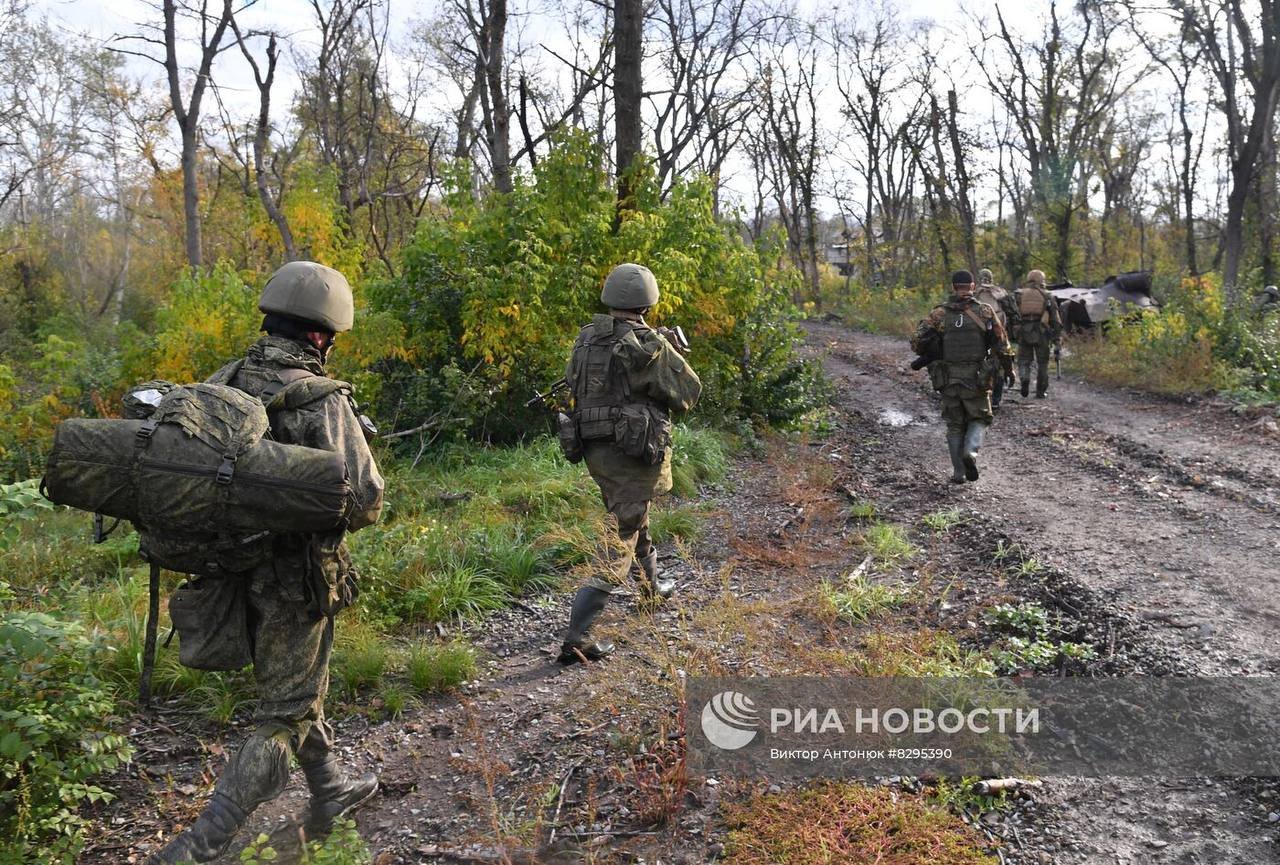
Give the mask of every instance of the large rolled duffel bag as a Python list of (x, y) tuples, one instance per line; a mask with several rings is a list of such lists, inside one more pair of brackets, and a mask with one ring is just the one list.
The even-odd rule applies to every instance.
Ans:
[(344, 457), (336, 452), (275, 442), (265, 437), (270, 426), (261, 401), (232, 387), (207, 383), (173, 387), (161, 395), (149, 419), (68, 419), (57, 427), (42, 486), (53, 502), (132, 521), (137, 527), (171, 533), (241, 535), (250, 538), (265, 532), (327, 532), (344, 524), (353, 505)]

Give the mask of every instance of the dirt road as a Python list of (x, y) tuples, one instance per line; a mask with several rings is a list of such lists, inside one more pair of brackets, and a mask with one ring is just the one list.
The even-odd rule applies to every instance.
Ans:
[[(811, 349), (820, 354), (838, 387), (841, 406), (881, 424), (876, 450), (889, 486), (907, 508), (921, 494), (983, 511), (993, 524), (1089, 592), (1106, 610), (1138, 623), (1136, 650), (1156, 658), (1135, 671), (1228, 675), (1274, 673), (1280, 657), (1275, 565), (1280, 547), (1280, 448), (1274, 440), (1224, 408), (1107, 389), (1068, 379), (1053, 382), (1048, 400), (1006, 398), (982, 452), (980, 482), (953, 487), (938, 406), (922, 372), (909, 371), (905, 341), (814, 322), (807, 327)], [(1088, 863), (1280, 862), (1268, 821), (1276, 819), (1273, 787), (1251, 783), (1222, 783), (1207, 779), (1152, 781), (1048, 779), (1038, 840), (1015, 861), (1084, 865)]]
[[(702, 491), (703, 527), (698, 542), (664, 547), (664, 565), (681, 583), (676, 600), (655, 611), (639, 607), (630, 593), (617, 596), (599, 629), (620, 644), (608, 663), (562, 668), (552, 662), (576, 578), (567, 575), (564, 588), (462, 628), (487, 658), (483, 673), (461, 690), (412, 705), (401, 718), (351, 712), (336, 725), (345, 761), (381, 775), (382, 791), (356, 821), (378, 864), (429, 862), (600, 862), (701, 863), (719, 861), (729, 838), (725, 804), (790, 789), (687, 777), (682, 756), (681, 678), (686, 675), (888, 675), (924, 633), (949, 633), (967, 650), (990, 644), (979, 622), (993, 603), (1034, 600), (1066, 618), (1078, 638), (1100, 649), (1090, 674), (1271, 674), (1280, 660), (1272, 575), (1280, 534), (1277, 444), (1224, 409), (1101, 389), (1073, 381), (1055, 382), (1049, 400), (1008, 400), (982, 454), (980, 482), (952, 487), (938, 408), (922, 374), (909, 372), (905, 342), (815, 323), (808, 326), (808, 350), (824, 362), (838, 390), (833, 433), (822, 440), (781, 439), (738, 458), (725, 485)], [(1276, 862), (1280, 791), (1269, 781), (1051, 779), (1035, 797), (1006, 814), (987, 814), (975, 834), (1003, 843), (1000, 854), (1009, 865)], [(95, 814), (102, 829), (80, 861), (86, 865), (138, 861), (194, 815), (241, 731), (209, 727), (176, 705), (158, 716), (136, 715), (130, 734), (143, 756), (110, 784), (121, 797)], [(821, 582), (846, 575), (866, 557), (864, 529), (850, 502), (862, 505), (909, 537), (916, 550), (905, 561), (878, 569), (880, 578), (918, 586), (921, 602), (888, 618), (855, 627), (823, 615), (818, 598)], [(297, 777), (286, 796), (256, 812), (235, 848), (267, 832), (284, 848), (306, 796)], [(1038, 562), (1035, 575), (1020, 579), (993, 554), (1012, 543)], [(927, 529), (924, 518), (953, 508), (962, 521), (947, 531)], [(903, 789), (893, 799), (923, 801), (918, 788)]]
[(982, 509), (1008, 534), (1027, 539), (1038, 552), (1094, 590), (1113, 597), (1116, 606), (1156, 625), (1159, 639), (1176, 647), (1194, 671), (1209, 675), (1273, 672), (1280, 666), (1280, 595), (1277, 591), (1276, 563), (1280, 545), (1280, 443), (1223, 409), (1102, 388), (1068, 379), (1053, 382), (1048, 400), (1024, 399), (1014, 393), (999, 411), (982, 456), (983, 476), (978, 484), (953, 487), (943, 482), (951, 471), (936, 401), (922, 372), (909, 371), (904, 340), (854, 332), (833, 325), (813, 324), (808, 328), (813, 346), (826, 351), (829, 372), (848, 385), (840, 390), (843, 406), (881, 420), (887, 439), (906, 465), (917, 464), (938, 480), (936, 496)]

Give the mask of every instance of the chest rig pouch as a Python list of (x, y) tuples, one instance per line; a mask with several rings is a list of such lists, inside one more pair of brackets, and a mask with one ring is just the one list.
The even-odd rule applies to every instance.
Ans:
[[(626, 367), (618, 352), (619, 344), (627, 340), (636, 342), (632, 324), (599, 314), (580, 336), (572, 355), (568, 377), (574, 398), (573, 416), (581, 442), (610, 441), (620, 453), (650, 465), (661, 463), (671, 442), (671, 424), (665, 409), (632, 393)], [(561, 436), (563, 450), (564, 433), (562, 429)]]
[(955, 305), (949, 304), (944, 307), (945, 313), (942, 332), (942, 362), (933, 366), (941, 368), (931, 381), (937, 390), (950, 385), (957, 385), (970, 389), (983, 389), (989, 385), (990, 371), (988, 364), (988, 323), (983, 320), (972, 305)]

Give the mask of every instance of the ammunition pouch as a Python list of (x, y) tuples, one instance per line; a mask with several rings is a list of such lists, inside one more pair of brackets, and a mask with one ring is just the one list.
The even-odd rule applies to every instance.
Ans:
[(581, 441), (615, 440), (615, 423), (618, 407), (613, 405), (599, 405), (580, 409), (575, 413), (577, 421), (578, 433)]
[(307, 546), (306, 578), (304, 584), (306, 611), (331, 618), (355, 602), (359, 594), (358, 573), (353, 566), (343, 540), (345, 531), (340, 530), (313, 536)]
[(229, 671), (239, 670), (252, 662), (252, 645), (247, 618), (247, 579), (234, 577), (203, 577), (182, 585), (170, 596), (169, 611), (173, 626), (179, 638), (179, 661), (185, 666), (200, 670)]
[(616, 449), (625, 456), (639, 460), (647, 465), (660, 465), (672, 443), (672, 424), (666, 412), (647, 405), (633, 405), (620, 407), (614, 426), (614, 440)]
[(580, 434), (578, 422), (569, 414), (561, 412), (557, 414), (557, 428), (558, 440), (562, 453), (568, 462), (575, 464), (581, 462), (584, 457), (583, 439)]

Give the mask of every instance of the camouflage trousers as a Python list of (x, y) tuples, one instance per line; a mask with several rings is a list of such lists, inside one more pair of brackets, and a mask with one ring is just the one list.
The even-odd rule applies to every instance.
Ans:
[(333, 730), (324, 718), (324, 703), (329, 683), (329, 666), (333, 637), (333, 620), (307, 610), (304, 586), (304, 571), (294, 559), (280, 558), (251, 572), (248, 595), (248, 617), (253, 649), (253, 672), (258, 700), (255, 728), (234, 756), (215, 787), (247, 811), (279, 795), (287, 785), (292, 755), (306, 764), (321, 761), (333, 745)]
[(1029, 382), (1031, 364), (1034, 362), (1036, 366), (1036, 393), (1046, 393), (1049, 386), (1049, 368), (1050, 344), (1046, 338), (1042, 337), (1035, 344), (1023, 341), (1018, 344), (1017, 361), (1020, 382)]
[(615, 536), (602, 544), (602, 559), (598, 574), (590, 581), (599, 588), (610, 589), (624, 585), (635, 561), (648, 555), (653, 548), (649, 527), (651, 501), (610, 501), (606, 495), (604, 501)]
[(945, 422), (948, 435), (964, 434), (969, 424), (976, 421), (989, 425), (993, 422), (994, 417), (991, 405), (990, 390), (975, 390), (952, 385), (942, 390), (942, 416)]

